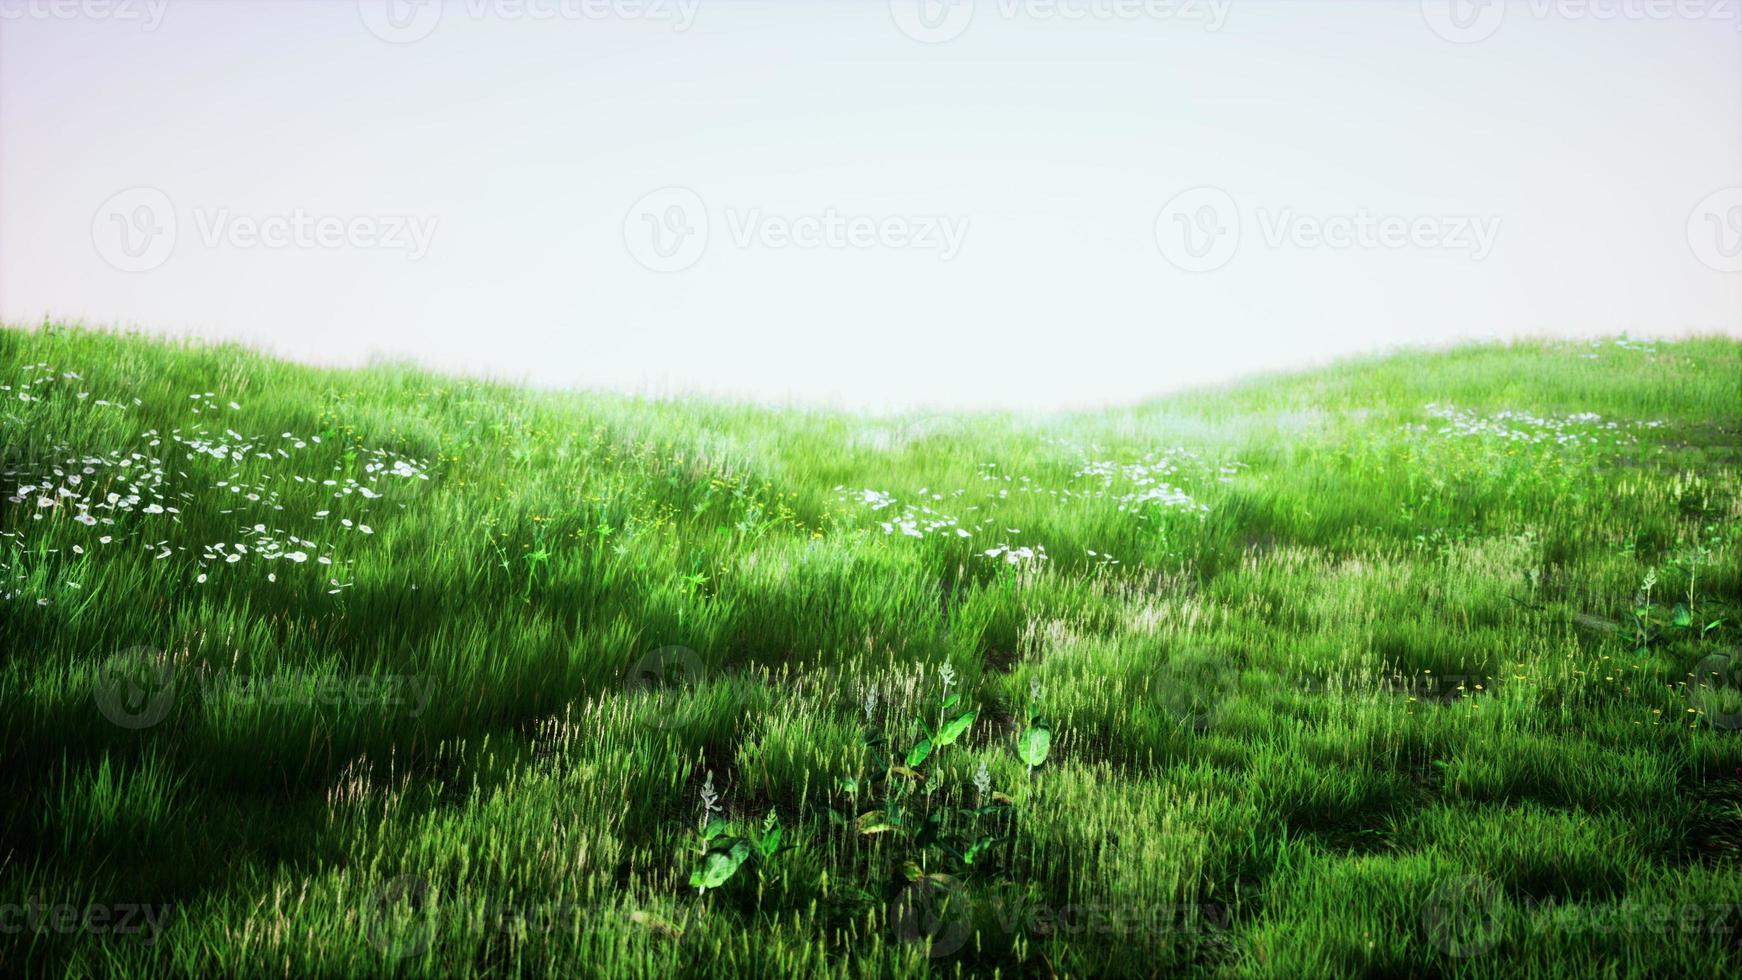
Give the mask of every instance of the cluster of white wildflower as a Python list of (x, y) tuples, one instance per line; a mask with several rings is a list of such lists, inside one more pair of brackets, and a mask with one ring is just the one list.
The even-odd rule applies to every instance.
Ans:
[(1560, 350), (1577, 351), (1583, 359), (1595, 360), (1600, 358), (1600, 352), (1609, 347), (1648, 354), (1656, 354), (1658, 350), (1654, 342), (1633, 340), (1624, 336), (1611, 341), (1593, 340), (1587, 342), (1571, 341), (1561, 344), (1554, 345), (1552, 349)]
[(1002, 544), (981, 553), (984, 557), (996, 560), (1001, 559), (1007, 564), (1018, 565), (1037, 563), (1049, 560), (1044, 543), (1031, 546), (1018, 546), (1010, 544)]
[[(26, 403), (38, 403), (44, 401), (48, 394), (58, 389), (76, 388), (71, 395), (81, 403), (90, 399), (90, 392), (70, 383), (84, 381), (79, 373), (71, 371), (56, 371), (46, 361), (22, 366), (18, 370), (27, 377), (16, 379), (14, 383), (0, 383), (0, 401), (14, 400)], [(102, 399), (97, 399), (90, 404), (104, 408), (125, 409), (125, 406)], [(134, 398), (133, 405), (141, 404), (140, 399)]]
[(1607, 442), (1637, 441), (1637, 436), (1627, 430), (1635, 428), (1657, 428), (1664, 424), (1658, 420), (1622, 421), (1607, 419), (1596, 413), (1586, 412), (1544, 417), (1523, 411), (1506, 410), (1486, 415), (1453, 406), (1430, 403), (1424, 408), (1427, 415), (1437, 420), (1438, 424), (1405, 425), (1405, 431), (1429, 433), (1456, 438), (1491, 438), (1526, 444), (1553, 444), (1563, 446), (1596, 445)]
[[(295, 484), (323, 489), (352, 516), (319, 510), (307, 519), (328, 524), (338, 533), (371, 536), (376, 530), (362, 519), (368, 504), (386, 495), (385, 482), (429, 479), (426, 461), (383, 449), (356, 449), (363, 461), (361, 479), (343, 473), (351, 461), (333, 464), (328, 477), (247, 472), (261, 461), (280, 462), (323, 442), (320, 436), (249, 437), (229, 427), (216, 434), (196, 425), (167, 432), (149, 428), (137, 437), (139, 449), (80, 454), (63, 445), (49, 449), (42, 464), (0, 472), (0, 500), (29, 508), (29, 518), (63, 534), (68, 522), (96, 530), (70, 547), (75, 557), (105, 547), (140, 549), (157, 562), (186, 555), (196, 584), (205, 584), (213, 574), (245, 564), (262, 567), (267, 581), (278, 581), (272, 564), (336, 566), (350, 563), (337, 557), (333, 543), (322, 544), (281, 527), (283, 517), (244, 518), (232, 540), (188, 543), (179, 528), (185, 509), (230, 516), (246, 510), (286, 512), (280, 493)], [(81, 380), (75, 372), (54, 373), (41, 363), (23, 368), (30, 375), (16, 386), (33, 401), (44, 385)], [(239, 402), (219, 399), (215, 392), (197, 392), (189, 396), (193, 412), (242, 411)], [(327, 591), (333, 595), (352, 584), (330, 577)], [(5, 535), (22, 543), (25, 534), (13, 530)], [(196, 484), (206, 478), (204, 489), (172, 489)], [(117, 404), (98, 398), (92, 405), (109, 406)]]
[(1136, 511), (1152, 506), (1202, 513), (1208, 513), (1209, 507), (1195, 498), (1179, 485), (1186, 476), (1207, 478), (1214, 475), (1219, 482), (1231, 482), (1243, 465), (1238, 463), (1211, 464), (1198, 452), (1182, 447), (1174, 447), (1131, 462), (1096, 460), (1086, 462), (1074, 475), (1079, 479), (1099, 481), (1099, 490), (1091, 495), (1113, 500), (1121, 512)]
[(922, 488), (917, 495), (920, 502), (902, 503), (886, 492), (868, 489), (853, 492), (839, 486), (835, 488), (838, 499), (859, 503), (879, 515), (878, 525), (885, 534), (917, 538), (938, 535), (961, 538), (971, 537), (971, 532), (960, 526), (959, 518), (933, 508), (930, 503), (944, 501), (944, 495), (931, 492), (928, 488)]

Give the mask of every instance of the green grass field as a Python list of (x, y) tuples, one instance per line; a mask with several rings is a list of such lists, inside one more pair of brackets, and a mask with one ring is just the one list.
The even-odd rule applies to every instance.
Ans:
[(391, 367), (321, 371), (248, 352), (47, 326), (0, 331), (0, 820), (0, 973), (351, 976), (1723, 976), (1742, 965), (1742, 458), (1742, 341), (1530, 343), (1399, 354), (1082, 415), (894, 418), (522, 390)]

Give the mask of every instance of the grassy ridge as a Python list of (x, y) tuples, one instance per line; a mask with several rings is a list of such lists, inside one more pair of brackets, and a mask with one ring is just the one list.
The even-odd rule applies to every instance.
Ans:
[[(1742, 675), (1726, 657), (1742, 644), (1742, 345), (1727, 339), (1480, 346), (1362, 361), (1092, 415), (886, 418), (534, 392), (386, 367), (340, 373), (286, 364), (245, 351), (46, 327), (0, 331), (0, 782), (0, 970), (49, 973), (722, 975), (1217, 974), (1713, 975), (1735, 970), (1742, 927)], [(745, 827), (779, 824), (784, 843), (702, 895), (693, 887), (709, 773), (722, 815)], [(977, 714), (958, 742), (900, 774), (947, 692)], [(993, 838), (973, 862), (924, 837), (921, 814)], [(1052, 737), (1049, 757), (1031, 770), (1015, 749), (1037, 714)]]

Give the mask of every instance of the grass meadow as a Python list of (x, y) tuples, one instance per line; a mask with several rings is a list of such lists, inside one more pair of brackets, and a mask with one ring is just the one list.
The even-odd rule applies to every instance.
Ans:
[(1078, 976), (1735, 976), (1742, 956), (1742, 341), (1520, 343), (1395, 354), (1087, 414), (890, 417), (527, 390), (387, 365), (345, 371), (296, 366), (241, 349), (48, 326), (0, 330), (0, 970), (10, 975), (769, 977)]

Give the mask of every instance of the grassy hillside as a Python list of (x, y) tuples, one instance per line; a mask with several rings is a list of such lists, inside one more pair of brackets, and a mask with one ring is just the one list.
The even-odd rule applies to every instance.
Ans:
[(533, 392), (401, 370), (317, 371), (242, 351), (44, 327), (0, 333), (0, 973), (677, 976), (1156, 975), (1735, 975), (1742, 953), (1742, 523), (1742, 342), (1487, 345), (1369, 360), (1091, 415), (895, 419)]

